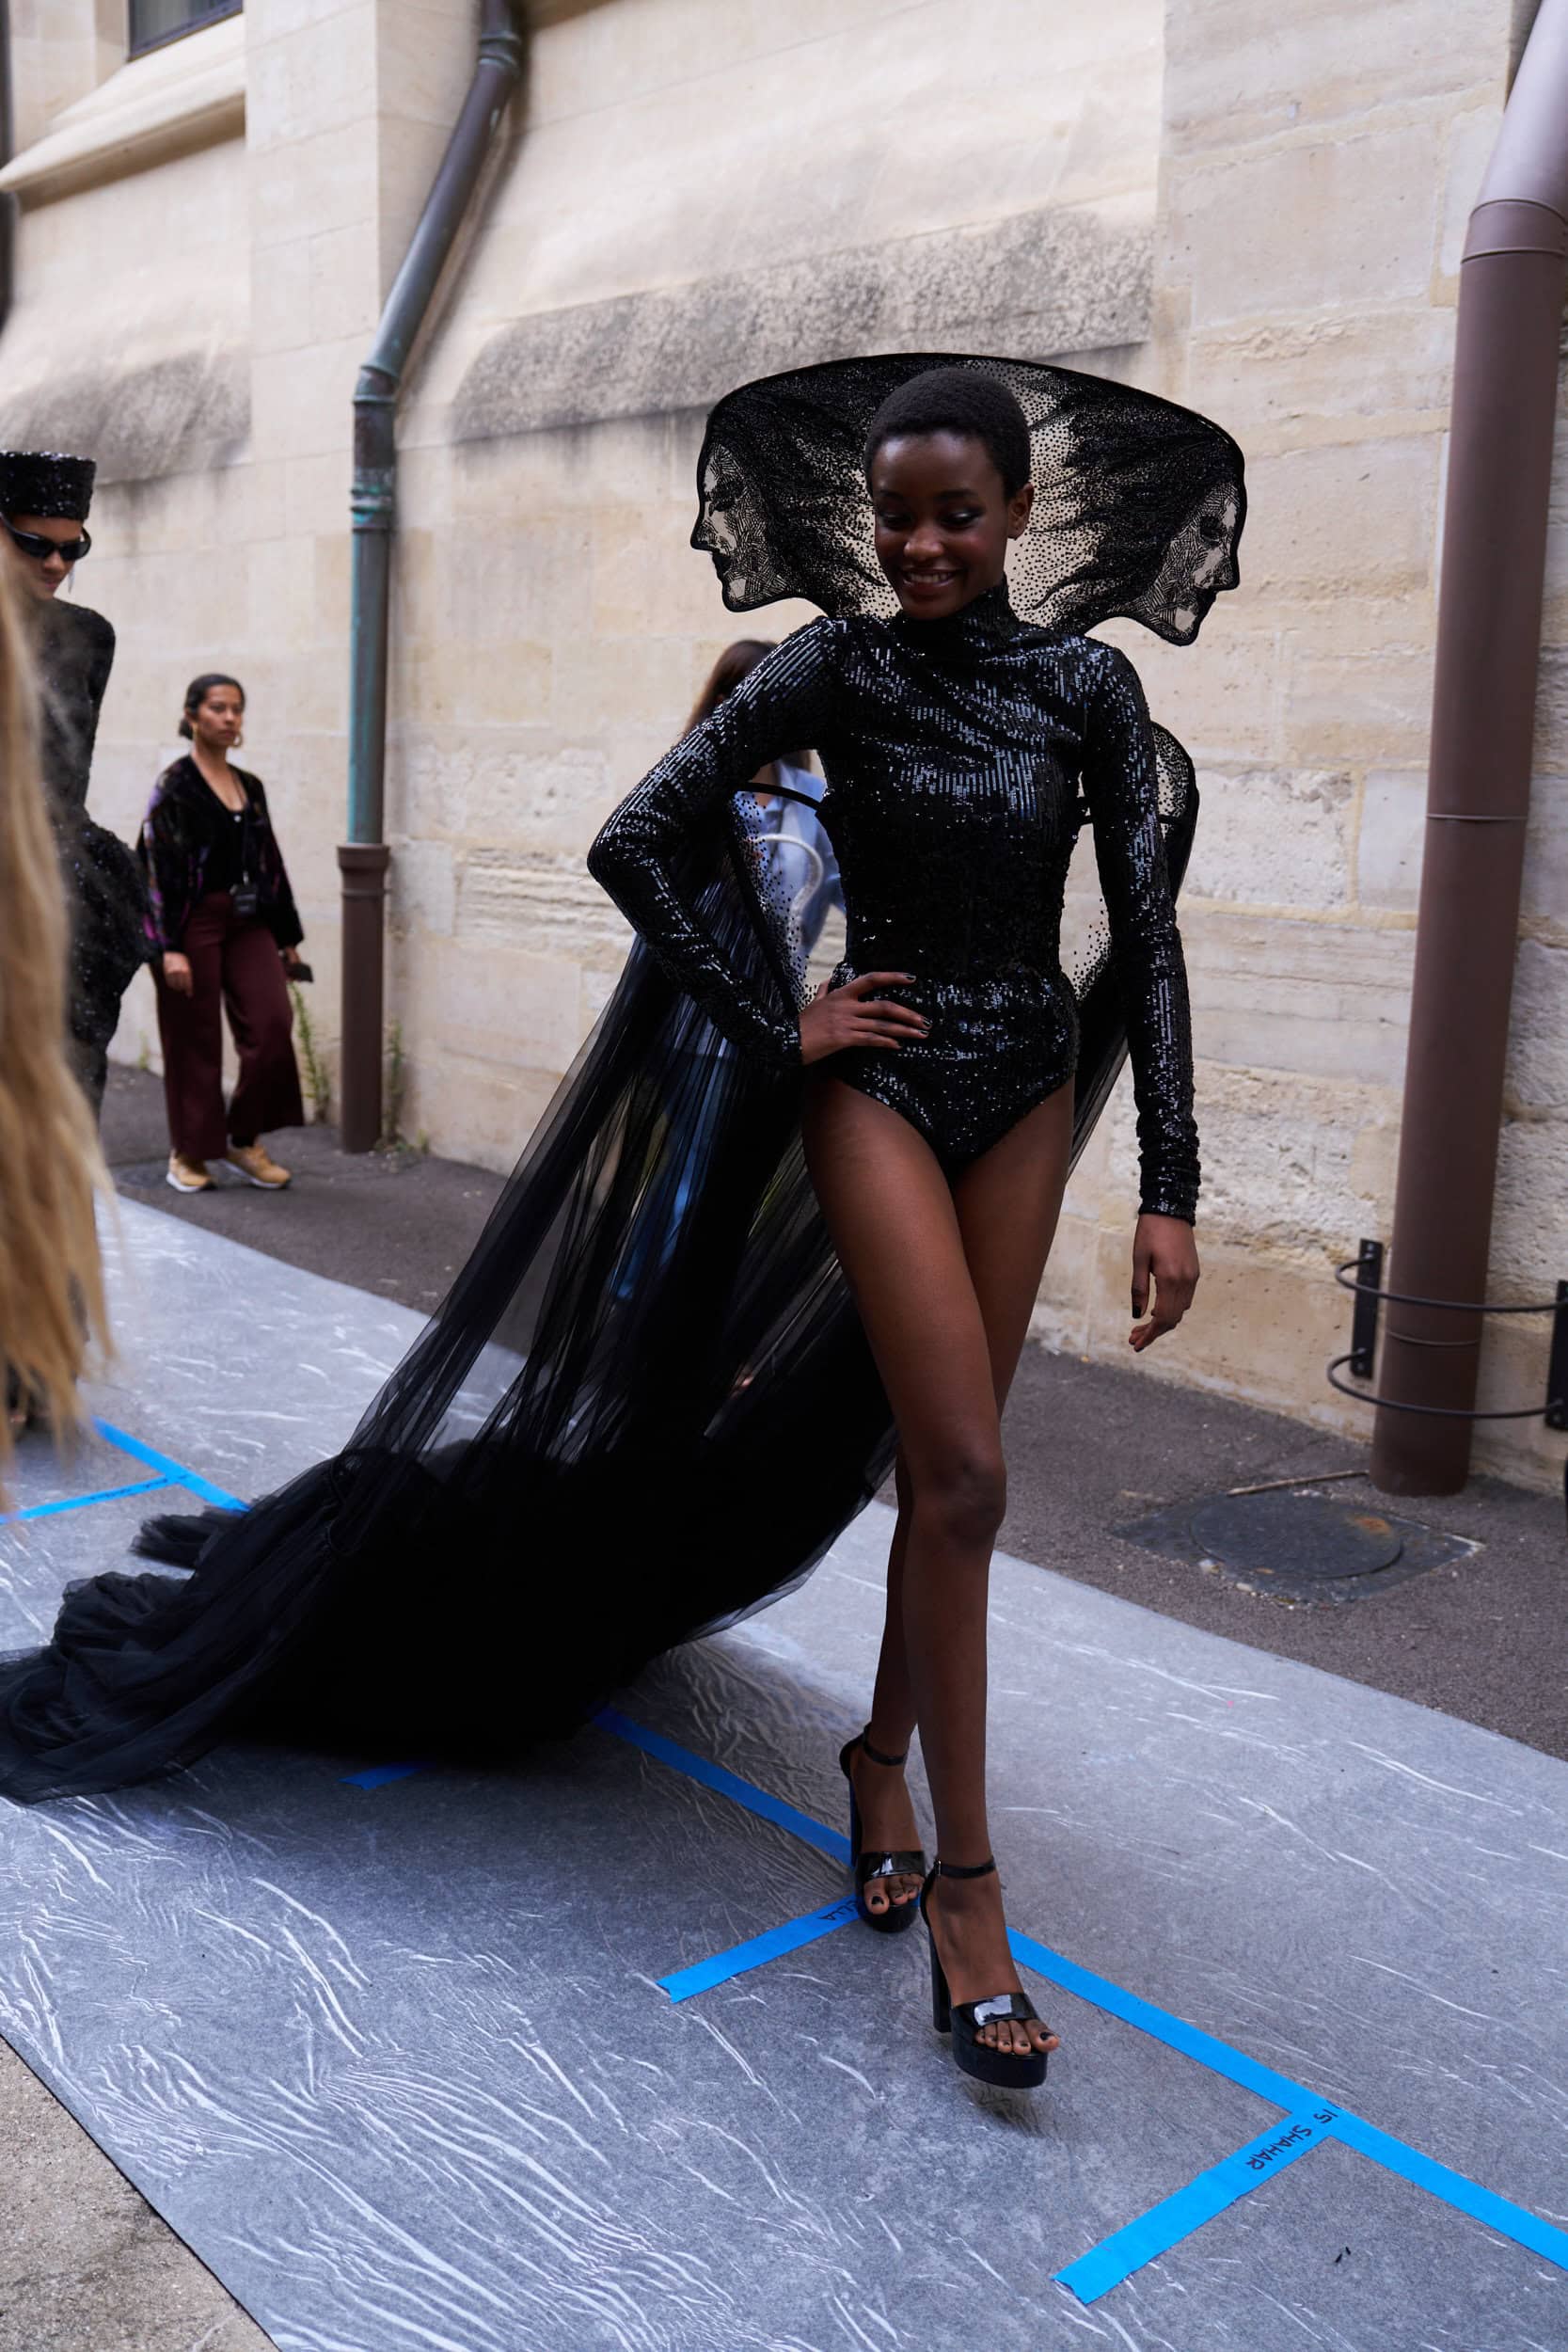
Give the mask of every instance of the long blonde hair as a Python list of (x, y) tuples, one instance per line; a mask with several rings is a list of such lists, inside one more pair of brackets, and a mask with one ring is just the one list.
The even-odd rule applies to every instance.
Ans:
[[(106, 1341), (107, 1329), (95, 1221), (95, 1194), (109, 1190), (88, 1104), (68, 1063), (65, 1045), (69, 928), (55, 844), (40, 777), (37, 704), (31, 659), (14, 591), (0, 566), (0, 1363), (8, 1391), (48, 1421), (57, 1439), (79, 1426), (75, 1384), (92, 1338)], [(0, 1422), (0, 1477), (8, 1468), (11, 1451), (8, 1410)]]

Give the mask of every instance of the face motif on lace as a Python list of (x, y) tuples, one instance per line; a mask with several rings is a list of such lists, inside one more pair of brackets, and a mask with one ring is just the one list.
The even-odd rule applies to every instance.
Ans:
[(733, 452), (721, 441), (705, 450), (699, 483), (699, 515), (690, 538), (690, 546), (710, 555), (727, 604), (736, 598), (736, 609), (743, 609), (752, 588), (734, 515), (745, 489), (743, 476)]
[(1218, 595), (1236, 588), (1239, 579), (1236, 550), (1242, 516), (1242, 501), (1231, 486), (1220, 484), (1200, 499), (1172, 545), (1158, 576), (1144, 599), (1132, 608), (1132, 614), (1173, 643), (1187, 644), (1194, 640)]

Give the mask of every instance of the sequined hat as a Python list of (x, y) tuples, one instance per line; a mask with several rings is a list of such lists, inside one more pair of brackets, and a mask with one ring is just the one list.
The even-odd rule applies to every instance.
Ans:
[(96, 470), (94, 460), (62, 453), (0, 451), (0, 513), (85, 521), (88, 514)]

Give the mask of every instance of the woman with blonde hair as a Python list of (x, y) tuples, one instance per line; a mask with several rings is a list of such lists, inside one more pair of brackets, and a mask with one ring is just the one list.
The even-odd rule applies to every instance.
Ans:
[(40, 779), (38, 710), (29, 653), (11, 584), (0, 574), (0, 1352), (6, 1375), (8, 1412), (0, 1431), (0, 1478), (9, 1467), (12, 1430), (37, 1416), (60, 1435), (79, 1421), (75, 1386), (90, 1335), (106, 1331), (94, 1213), (95, 1191), (106, 1185), (88, 1103), (66, 1060), (69, 927), (55, 845)]

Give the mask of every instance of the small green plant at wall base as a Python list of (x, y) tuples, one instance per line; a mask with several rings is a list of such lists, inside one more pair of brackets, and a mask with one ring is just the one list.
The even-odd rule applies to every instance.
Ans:
[(405, 1066), (401, 1023), (394, 1018), (387, 1026), (382, 1127), (379, 1148), (395, 1151), (402, 1145), (401, 1121), (405, 1078)]
[(322, 1056), (307, 1003), (300, 987), (291, 981), (289, 989), (304, 1068), (307, 1091), (315, 1123), (325, 1123), (329, 1117), (331, 1102), (331, 1081), (329, 1072)]
[(148, 1039), (144, 1033), (140, 1036), (138, 1051), (135, 1066), (138, 1072), (145, 1073), (150, 1072), (150, 1052)]

